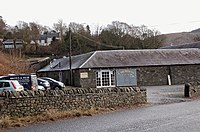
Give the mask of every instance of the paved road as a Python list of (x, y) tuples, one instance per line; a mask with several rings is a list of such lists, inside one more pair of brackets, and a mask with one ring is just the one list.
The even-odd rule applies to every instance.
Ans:
[[(6, 132), (190, 132), (196, 132), (200, 131), (200, 100), (188, 100), (181, 97), (181, 91), (177, 91), (177, 100), (180, 101), (175, 101), (176, 96), (173, 94), (171, 95), (173, 99), (169, 98), (170, 94), (169, 94), (171, 90), (175, 92), (177, 89), (169, 89), (161, 88), (159, 93), (156, 89), (150, 87), (148, 92), (149, 96), (148, 101), (158, 105), (152, 105), (126, 110), (109, 113), (100, 115), (96, 115), (91, 117), (84, 117), (59, 121), (47, 123), (33, 125), (28, 127), (12, 129)], [(153, 97), (154, 94), (159, 95), (163, 95), (164, 102), (167, 101), (167, 104), (163, 104), (161, 99), (161, 103), (154, 98), (162, 99), (162, 97)], [(183, 88), (179, 87), (178, 89), (180, 90)], [(171, 101), (174, 100), (175, 102)]]

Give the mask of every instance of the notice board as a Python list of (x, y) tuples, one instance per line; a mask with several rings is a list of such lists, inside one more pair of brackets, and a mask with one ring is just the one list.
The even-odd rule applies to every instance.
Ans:
[(137, 69), (131, 68), (127, 69), (116, 69), (116, 78), (117, 86), (135, 86), (137, 85), (137, 81), (136, 70)]

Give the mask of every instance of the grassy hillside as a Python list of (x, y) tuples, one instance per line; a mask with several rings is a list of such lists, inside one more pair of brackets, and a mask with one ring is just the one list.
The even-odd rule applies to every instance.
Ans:
[(200, 35), (200, 33), (198, 32), (192, 33), (194, 32), (181, 32), (183, 33), (178, 33), (164, 34), (165, 38), (165, 40), (163, 44), (163, 46), (178, 45), (182, 44), (195, 42), (195, 37), (199, 37)]
[(5, 53), (1, 52), (0, 53), (0, 75), (13, 74), (27, 73), (31, 73), (33, 71), (29, 68), (29, 64), (26, 63), (25, 59), (19, 58), (20, 57), (15, 57)]

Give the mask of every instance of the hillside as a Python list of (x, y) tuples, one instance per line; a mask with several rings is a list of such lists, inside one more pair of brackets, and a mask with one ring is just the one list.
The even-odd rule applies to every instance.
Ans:
[(193, 33), (200, 33), (200, 28), (196, 29), (191, 31)]
[(29, 64), (26, 64), (24, 59), (22, 59), (18, 57), (13, 57), (8, 54), (1, 52), (0, 53), (0, 75), (12, 74), (27, 73), (31, 73), (31, 71), (33, 70), (29, 69)]
[(181, 32), (183, 33), (178, 33), (164, 34), (165, 38), (165, 40), (163, 44), (163, 46), (179, 45), (182, 44), (195, 42), (195, 37), (199, 37), (200, 36), (200, 32)]

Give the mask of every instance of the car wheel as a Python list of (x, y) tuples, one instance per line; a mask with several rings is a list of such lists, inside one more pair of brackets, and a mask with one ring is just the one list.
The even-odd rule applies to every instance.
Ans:
[(55, 87), (55, 90), (60, 90), (59, 87)]

